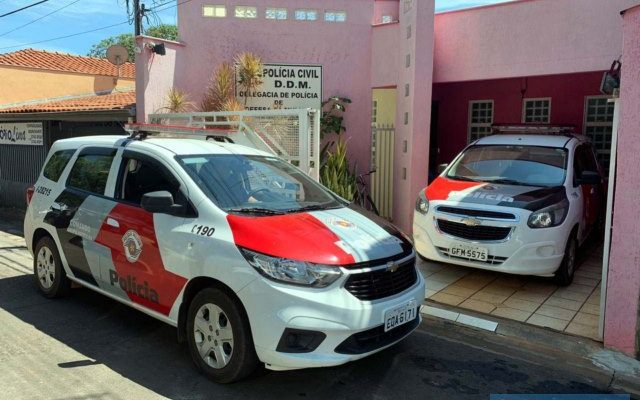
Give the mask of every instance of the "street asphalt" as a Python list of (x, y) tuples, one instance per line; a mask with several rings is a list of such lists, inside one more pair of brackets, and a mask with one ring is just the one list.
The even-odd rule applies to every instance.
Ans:
[(209, 381), (197, 373), (192, 365), (185, 345), (177, 343), (174, 328), (87, 289), (74, 289), (68, 298), (48, 301), (38, 293), (32, 275), (32, 260), (19, 236), (0, 232), (0, 399), (152, 399), (161, 398), (184, 399), (237, 399), (241, 398), (280, 399), (299, 398), (344, 399), (488, 399), (490, 393), (600, 393), (609, 391), (608, 379), (589, 378), (558, 363), (557, 368), (536, 360), (531, 354), (519, 355), (517, 351), (502, 351), (500, 345), (490, 345), (482, 337), (456, 332), (461, 327), (425, 320), (420, 328), (403, 342), (371, 357), (339, 367), (282, 372), (273, 372), (261, 369), (246, 381), (230, 385), (219, 385)]

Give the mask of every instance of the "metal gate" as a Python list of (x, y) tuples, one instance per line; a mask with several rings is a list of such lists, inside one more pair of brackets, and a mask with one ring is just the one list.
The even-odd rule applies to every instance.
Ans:
[(372, 140), (371, 159), (372, 169), (376, 171), (371, 177), (371, 193), (373, 200), (377, 207), (381, 216), (388, 219), (392, 219), (393, 199), (394, 148), (395, 144), (394, 140), (395, 132), (394, 125), (374, 125), (372, 128)]
[(320, 128), (319, 110), (309, 109), (287, 109), (282, 110), (247, 111), (231, 112), (199, 112), (183, 113), (151, 114), (147, 117), (154, 128), (146, 126), (140, 130), (158, 130), (173, 136), (178, 132), (180, 127), (205, 130), (198, 135), (204, 138), (214, 135), (201, 135), (209, 129), (214, 130), (224, 128), (233, 132), (233, 139), (236, 143), (266, 151), (274, 154), (297, 166), (314, 179), (319, 180)]
[[(7, 207), (22, 208), (26, 207), (25, 198), (25, 190), (34, 184), (38, 177), (43, 166), (49, 149), (55, 140), (80, 136), (126, 134), (121, 122), (115, 121), (42, 121), (43, 125), (44, 141), (43, 145), (39, 146), (13, 145), (0, 144), (0, 207)], [(41, 122), (28, 120), (16, 122)]]

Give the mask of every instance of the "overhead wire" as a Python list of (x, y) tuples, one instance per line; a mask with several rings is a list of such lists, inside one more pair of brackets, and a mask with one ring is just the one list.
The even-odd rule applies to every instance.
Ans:
[(74, 4), (79, 2), (81, 0), (75, 0), (42, 16), (35, 19), (24, 24), (7, 31), (6, 32), (0, 33), (0, 37), (4, 36), (8, 34), (16, 31), (32, 24), (47, 17), (64, 9)]
[(0, 50), (22, 47), (54, 41), (73, 37), (106, 29), (130, 23), (127, 20), (122, 22), (89, 30), (61, 36), (42, 40), (28, 43), (24, 43), (17, 45), (10, 46), (0, 47)]
[[(0, 50), (12, 49), (21, 47), (25, 47), (37, 44), (45, 43), (53, 41), (65, 39), (99, 31), (102, 30), (107, 29), (126, 24), (130, 24), (129, 20), (93, 29), (60, 36), (41, 40), (28, 43), (24, 43), (10, 46), (0, 47)], [(193, 0), (184, 0), (172, 5), (168, 5), (170, 1), (165, 2), (154, 6), (148, 9), (148, 11), (160, 12), (168, 9), (176, 7), (183, 4), (188, 3)], [(40, 2), (48, 1), (49, 0), (44, 0)]]
[(0, 18), (11, 15), (30, 8), (49, 1), (50, 0), (43, 0), (39, 1), (12, 11), (5, 13), (0, 15)]

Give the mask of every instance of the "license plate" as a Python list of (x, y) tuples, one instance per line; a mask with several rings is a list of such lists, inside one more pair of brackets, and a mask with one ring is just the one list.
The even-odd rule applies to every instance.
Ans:
[(463, 245), (455, 245), (449, 249), (449, 256), (466, 258), (472, 260), (483, 261), (487, 261), (488, 257), (488, 249), (480, 247)]
[(402, 305), (386, 310), (384, 314), (384, 331), (386, 332), (397, 327), (407, 323), (413, 320), (417, 317), (417, 308), (415, 300), (413, 300)]

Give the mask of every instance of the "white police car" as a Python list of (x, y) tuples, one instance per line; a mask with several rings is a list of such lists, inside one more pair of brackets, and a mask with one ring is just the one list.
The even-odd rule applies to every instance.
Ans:
[(572, 281), (576, 265), (576, 251), (600, 219), (603, 203), (603, 176), (591, 145), (585, 137), (573, 135), (500, 134), (483, 138), (468, 146), (417, 198), (413, 227), (413, 236), (417, 252), (424, 258), (466, 266), (515, 274), (546, 276), (554, 276), (559, 284), (568, 285)]
[(411, 243), (389, 224), (360, 213), (290, 164), (271, 155), (241, 145), (189, 139), (139, 139), (105, 136), (61, 140), (53, 144), (39, 180), (27, 194), (28, 204), (24, 227), (26, 242), (34, 257), (34, 272), (40, 290), (49, 298), (66, 294), (72, 281), (126, 304), (176, 327), (180, 338), (185, 339), (197, 368), (216, 382), (233, 382), (249, 375), (259, 361), (276, 370), (339, 365), (379, 351), (406, 337), (420, 322), (418, 309), (424, 297), (424, 281), (415, 268), (415, 254)]

